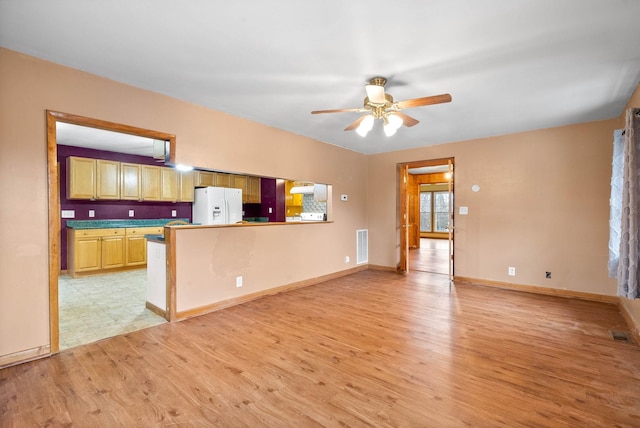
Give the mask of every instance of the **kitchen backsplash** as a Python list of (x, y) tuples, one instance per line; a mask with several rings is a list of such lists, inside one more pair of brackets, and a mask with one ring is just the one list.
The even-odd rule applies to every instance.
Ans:
[(312, 213), (327, 213), (326, 202), (320, 202), (314, 200), (314, 194), (303, 194), (303, 212)]

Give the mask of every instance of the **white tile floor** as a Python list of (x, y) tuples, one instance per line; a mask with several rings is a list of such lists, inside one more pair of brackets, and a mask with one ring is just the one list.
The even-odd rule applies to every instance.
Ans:
[(74, 279), (68, 275), (60, 275), (58, 288), (59, 304), (59, 333), (61, 350), (160, 324), (167, 321), (146, 308), (146, 268), (132, 271), (86, 277)]

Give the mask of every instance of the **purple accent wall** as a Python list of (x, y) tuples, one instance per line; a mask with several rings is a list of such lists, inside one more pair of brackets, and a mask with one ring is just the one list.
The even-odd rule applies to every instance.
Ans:
[[(285, 215), (285, 180), (279, 179), (261, 178), (261, 204), (258, 206), (259, 210), (259, 216), (268, 217), (270, 222), (283, 222), (286, 220)], [(272, 213), (269, 213), (269, 208), (272, 208)]]
[[(61, 210), (75, 210), (75, 217), (71, 219), (61, 219), (60, 256), (61, 270), (67, 269), (67, 235), (66, 220), (91, 220), (114, 219), (149, 219), (172, 218), (172, 209), (177, 211), (177, 218), (192, 218), (192, 204), (187, 202), (174, 203), (170, 202), (107, 201), (68, 200), (66, 196), (66, 157), (73, 156), (120, 161), (133, 163), (163, 166), (164, 162), (157, 162), (151, 158), (140, 156), (68, 146), (57, 145), (57, 157), (59, 165), (60, 186), (59, 190)], [(89, 210), (95, 210), (95, 217), (89, 218)], [(129, 210), (134, 210), (135, 217), (128, 217)]]

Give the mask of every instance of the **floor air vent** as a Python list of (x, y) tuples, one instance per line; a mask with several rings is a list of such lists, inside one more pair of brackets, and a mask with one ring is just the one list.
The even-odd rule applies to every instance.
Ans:
[(613, 330), (609, 332), (613, 340), (621, 342), (632, 343), (629, 336), (629, 333), (624, 331), (619, 331)]
[(357, 236), (357, 246), (356, 263), (359, 264), (368, 262), (368, 229), (356, 230)]

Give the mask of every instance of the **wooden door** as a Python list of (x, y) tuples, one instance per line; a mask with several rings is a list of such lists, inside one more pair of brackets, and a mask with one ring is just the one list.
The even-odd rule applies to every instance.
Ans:
[(179, 175), (179, 189), (178, 202), (194, 202), (194, 176), (193, 171), (182, 171)]
[(420, 194), (418, 182), (413, 174), (407, 174), (407, 195), (408, 205), (407, 209), (408, 221), (408, 248), (420, 248)]
[(161, 200), (164, 201), (176, 202), (178, 199), (178, 174), (176, 170), (171, 168), (162, 167), (160, 168), (161, 176)]
[(409, 267), (408, 258), (408, 244), (409, 240), (408, 236), (409, 228), (408, 224), (409, 220), (408, 215), (408, 184), (409, 178), (408, 169), (408, 165), (399, 165), (400, 185), (400, 261), (398, 270), (404, 272), (408, 271)]
[(120, 171), (121, 175), (120, 182), (121, 189), (120, 190), (120, 198), (124, 200), (141, 200), (141, 164), (123, 163), (120, 164)]
[(95, 237), (77, 238), (72, 242), (71, 241), (73, 256), (73, 265), (70, 270), (70, 273), (73, 277), (76, 272), (79, 272), (97, 270), (101, 268), (101, 237)]
[(67, 157), (67, 199), (88, 199), (92, 200), (95, 198), (96, 186), (96, 160), (94, 159), (75, 157)]
[(107, 160), (98, 159), (96, 162), (96, 199), (115, 200), (120, 200), (120, 162)]
[(142, 200), (159, 201), (161, 198), (161, 174), (160, 167), (145, 165), (141, 165), (141, 192)]
[(113, 236), (104, 236), (102, 239), (101, 249), (102, 253), (102, 268), (105, 269), (120, 267), (124, 266), (125, 262), (124, 251), (124, 235), (115, 235)]
[(147, 247), (147, 241), (143, 235), (134, 235), (132, 236), (127, 236), (125, 246), (125, 254), (126, 266), (146, 265), (147, 261), (146, 253)]

